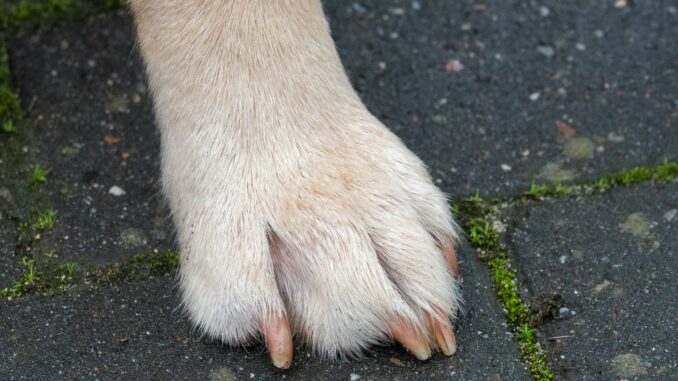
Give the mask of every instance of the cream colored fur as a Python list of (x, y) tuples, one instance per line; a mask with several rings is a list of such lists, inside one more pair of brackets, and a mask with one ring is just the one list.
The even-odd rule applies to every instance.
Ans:
[(457, 238), (445, 196), (434, 186), (422, 162), (367, 110), (352, 88), (340, 62), (319, 0), (235, 0), (131, 0), (141, 50), (147, 67), (162, 143), (162, 181), (177, 229), (181, 252), (180, 280), (185, 308), (194, 322), (209, 335), (230, 344), (242, 344), (260, 336), (260, 326), (270, 315), (288, 316), (293, 333), (324, 355), (356, 355), (373, 343), (389, 340), (388, 322), (398, 319), (411, 322), (421, 332), (427, 332), (424, 310), (436, 316), (434, 304), (454, 318), (459, 303), (458, 288), (434, 239)]

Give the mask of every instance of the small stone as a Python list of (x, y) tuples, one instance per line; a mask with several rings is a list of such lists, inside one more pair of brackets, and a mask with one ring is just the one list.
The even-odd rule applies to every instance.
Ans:
[(354, 2), (352, 6), (353, 9), (356, 13), (361, 14), (365, 13), (367, 10), (365, 7), (360, 4), (356, 2)]
[(434, 123), (441, 125), (443, 125), (447, 123), (447, 119), (444, 115), (438, 114), (436, 114), (432, 116), (431, 119)]
[(512, 167), (510, 165), (506, 164), (501, 164), (501, 169), (506, 172), (508, 172), (512, 170)]
[(393, 8), (389, 8), (389, 12), (394, 15), (399, 16), (401, 16), (405, 14), (405, 12), (403, 8), (399, 7), (391, 7)]
[(623, 135), (617, 134), (614, 132), (609, 132), (607, 136), (607, 140), (614, 143), (620, 143), (624, 141), (625, 139)]
[(663, 217), (667, 222), (671, 222), (676, 216), (678, 213), (678, 209), (674, 209), (667, 211), (663, 216)]
[(360, 375), (353, 373), (351, 373), (350, 376), (350, 380), (352, 381), (356, 381), (360, 379), (361, 377)]
[(556, 126), (558, 130), (558, 131), (564, 138), (568, 139), (576, 135), (576, 130), (573, 126), (568, 123), (561, 121), (556, 121)]
[(0, 187), (0, 199), (4, 200), (6, 202), (11, 206), (14, 206), (14, 199), (9, 189), (8, 189), (4, 187)]
[(464, 65), (458, 60), (454, 59), (450, 59), (447, 63), (445, 67), (446, 72), (459, 72), (463, 70), (464, 69)]
[(570, 309), (566, 307), (561, 307), (559, 310), (559, 316), (562, 317), (568, 317), (566, 316), (570, 315)]
[(529, 95), (529, 99), (532, 101), (537, 101), (540, 97), (541, 96), (540, 92), (534, 92)]
[(122, 188), (116, 185), (114, 185), (109, 189), (108, 193), (112, 195), (117, 197), (125, 195), (127, 193)]
[(565, 264), (567, 261), (567, 256), (565, 255), (563, 255), (559, 257), (559, 261), (561, 264)]
[(391, 363), (395, 364), (397, 366), (401, 367), (405, 367), (406, 365), (400, 359), (393, 357), (392, 357), (389, 359)]
[(614, 7), (619, 9), (624, 8), (628, 5), (628, 4), (627, 0), (615, 0), (614, 5)]
[(550, 10), (549, 8), (545, 6), (541, 6), (539, 9), (539, 12), (541, 17), (545, 17), (549, 16), (550, 12)]
[(554, 56), (556, 52), (555, 48), (551, 46), (545, 45), (540, 45), (536, 48), (538, 52), (546, 57), (550, 58)]
[(420, 10), (422, 6), (421, 3), (421, 1), (417, 0), (415, 0), (411, 2), (411, 8), (414, 10)]
[(598, 284), (594, 287), (594, 294), (598, 294), (610, 285), (610, 283), (608, 280), (604, 280), (604, 281)]

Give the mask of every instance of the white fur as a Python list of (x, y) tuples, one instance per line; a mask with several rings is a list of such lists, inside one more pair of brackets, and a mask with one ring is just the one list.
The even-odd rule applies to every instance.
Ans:
[(352, 88), (340, 62), (318, 0), (265, 1), (131, 0), (142, 53), (146, 63), (162, 140), (163, 188), (170, 202), (182, 254), (180, 276), (184, 304), (192, 319), (208, 334), (230, 344), (241, 344), (258, 336), (261, 322), (271, 314), (287, 315), (294, 333), (324, 355), (357, 354), (365, 347), (388, 338), (387, 324), (397, 318), (412, 322), (421, 333), (427, 331), (423, 312), (439, 306), (454, 319), (459, 302), (458, 288), (433, 238), (457, 237), (445, 198), (433, 184), (421, 161), (368, 112)]

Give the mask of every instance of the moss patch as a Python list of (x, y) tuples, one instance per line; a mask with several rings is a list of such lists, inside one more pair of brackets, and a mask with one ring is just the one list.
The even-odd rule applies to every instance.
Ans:
[(38, 294), (46, 296), (54, 296), (65, 292), (75, 286), (85, 284), (96, 286), (100, 286), (146, 279), (152, 276), (166, 275), (179, 266), (179, 254), (173, 250), (168, 252), (143, 255), (138, 255), (123, 263), (113, 264), (99, 268), (94, 267), (78, 270), (77, 263), (61, 261), (53, 252), (47, 253), (39, 260), (23, 257), (22, 262), (24, 269), (22, 278), (16, 281), (12, 287), (0, 290), (0, 298), (15, 298), (30, 294)]
[(19, 99), (10, 86), (10, 74), (8, 62), (8, 57), (4, 43), (0, 35), (0, 126), (2, 127), (1, 131), (5, 133), (11, 133), (16, 132), (16, 122), (21, 118), (22, 114)]
[(470, 240), (479, 256), (487, 262), (498, 298), (502, 303), (519, 345), (522, 359), (534, 378), (539, 381), (552, 379), (553, 375), (547, 364), (542, 350), (530, 322), (529, 308), (521, 299), (518, 292), (517, 276), (512, 266), (506, 250), (501, 246), (498, 235), (495, 231), (489, 217), (492, 213), (492, 203), (474, 196), (463, 200), (455, 205), (455, 209), (461, 215), (460, 222), (463, 228), (468, 234)]
[(678, 179), (678, 162), (667, 160), (661, 164), (654, 166), (640, 166), (601, 178), (595, 181), (569, 185), (557, 184), (542, 184), (532, 183), (529, 190), (520, 195), (531, 199), (538, 199), (548, 197), (556, 198), (566, 196), (575, 196), (588, 195), (606, 192), (616, 187), (626, 187), (648, 181), (661, 182), (669, 182)]
[(486, 262), (491, 274), (497, 295), (505, 309), (521, 351), (522, 359), (536, 380), (551, 380), (553, 375), (546, 362), (543, 351), (535, 336), (535, 325), (541, 319), (535, 319), (535, 311), (522, 301), (518, 292), (517, 277), (506, 249), (500, 244), (499, 237), (492, 224), (493, 207), (501, 203), (514, 203), (529, 200), (539, 201), (548, 198), (583, 196), (603, 193), (618, 187), (626, 187), (648, 181), (667, 182), (678, 180), (678, 162), (667, 160), (656, 166), (637, 167), (604, 177), (592, 182), (568, 185), (558, 184), (538, 184), (533, 182), (528, 190), (519, 195), (498, 200), (485, 200), (477, 194), (463, 200), (452, 207), (459, 217), (462, 226), (480, 259)]
[(0, 3), (0, 23), (4, 28), (23, 26), (42, 26), (49, 25), (92, 14), (122, 8), (124, 0), (31, 0), (21, 0), (10, 4)]

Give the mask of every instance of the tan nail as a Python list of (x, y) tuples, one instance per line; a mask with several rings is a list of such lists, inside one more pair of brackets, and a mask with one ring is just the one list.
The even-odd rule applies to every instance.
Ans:
[(273, 365), (280, 369), (289, 369), (292, 363), (293, 351), (293, 347), (291, 330), (286, 316), (273, 316), (263, 325), (262, 329), (266, 343)]
[(454, 334), (450, 325), (436, 321), (434, 324), (434, 335), (437, 343), (439, 347), (443, 354), (447, 356), (452, 356), (456, 351), (456, 338)]
[(391, 333), (394, 339), (413, 354), (416, 358), (423, 361), (429, 359), (431, 356), (431, 350), (426, 338), (416, 333), (416, 332), (411, 325), (403, 322), (392, 324)]

